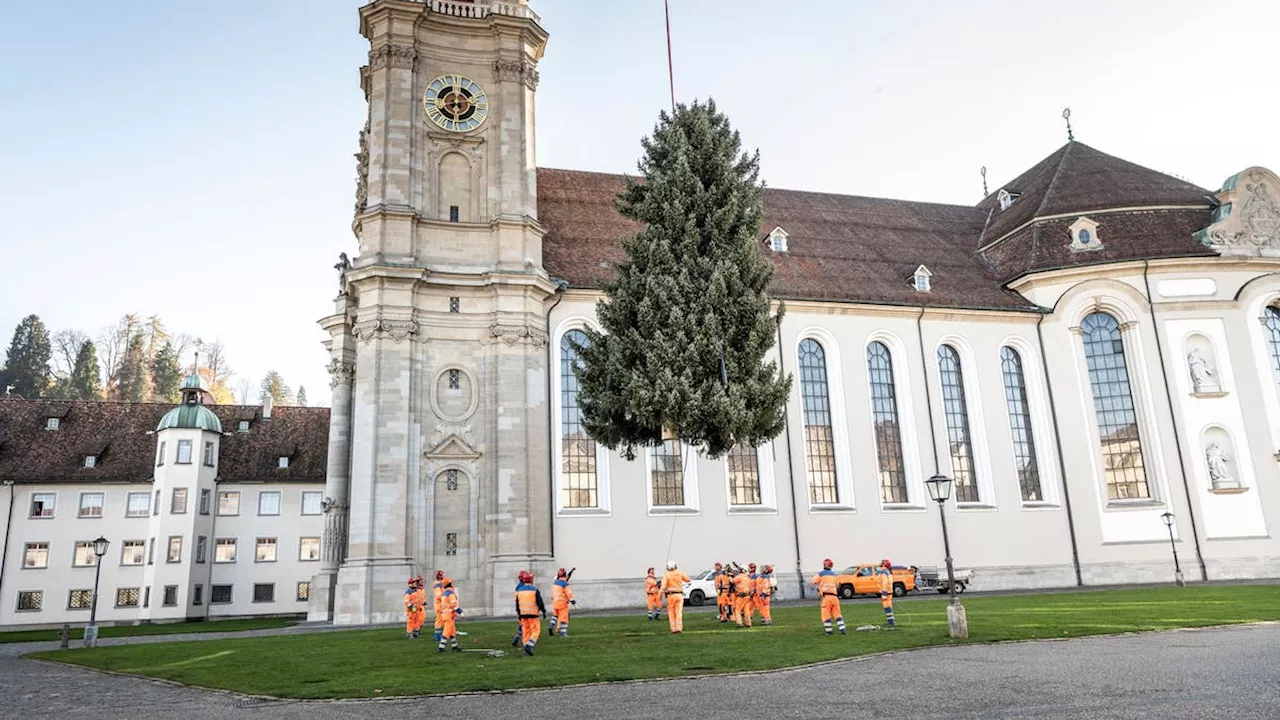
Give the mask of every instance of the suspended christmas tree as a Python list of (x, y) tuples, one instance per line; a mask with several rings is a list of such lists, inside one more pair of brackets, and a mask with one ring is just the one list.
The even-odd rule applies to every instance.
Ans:
[(638, 165), (645, 181), (630, 182), (616, 203), (620, 214), (645, 226), (622, 244), (629, 257), (601, 287), (606, 296), (596, 307), (603, 334), (587, 328), (587, 342), (578, 348), (583, 362), (576, 370), (585, 430), (597, 441), (633, 460), (638, 446), (658, 446), (666, 435), (700, 447), (705, 457), (720, 457), (739, 443), (756, 447), (782, 432), (784, 410), (791, 383), (769, 356), (784, 309), (773, 315), (767, 292), (773, 268), (763, 255), (760, 228), (762, 186), (759, 181), (758, 154), (743, 153), (739, 135), (710, 100), (706, 104), (678, 105), (673, 116), (663, 112), (652, 137), (642, 140), (644, 154)]

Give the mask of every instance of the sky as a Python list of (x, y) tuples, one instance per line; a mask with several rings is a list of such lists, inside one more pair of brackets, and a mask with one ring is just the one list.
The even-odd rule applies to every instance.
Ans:
[[(351, 229), (357, 140), (366, 113), (357, 69), (366, 62), (367, 42), (358, 34), (358, 0), (221, 0), (217, 2), (22, 2), (3, 0), (0, 11), (0, 345), (25, 314), (37, 313), (53, 331), (73, 327), (94, 336), (126, 312), (160, 316), (171, 330), (223, 341), (231, 368), (257, 385), (267, 370), (277, 370), (294, 389), (305, 385), (311, 404), (329, 403), (325, 335), (315, 321), (332, 312), (338, 252), (357, 253)], [(1255, 164), (1279, 171), (1280, 61), (1274, 53), (1280, 3), (1188, 0), (961, 3), (942, 0), (880, 4), (862, 0), (669, 0), (676, 100), (713, 97), (761, 160), (762, 178), (772, 187), (964, 204), (982, 199), (982, 166), (994, 191), (1067, 141), (1062, 109), (1069, 106), (1076, 139), (1105, 152), (1216, 190), (1227, 177)], [(532, 0), (551, 38), (540, 66), (536, 138), (539, 166), (633, 173), (643, 138), (670, 102), (662, 0)]]

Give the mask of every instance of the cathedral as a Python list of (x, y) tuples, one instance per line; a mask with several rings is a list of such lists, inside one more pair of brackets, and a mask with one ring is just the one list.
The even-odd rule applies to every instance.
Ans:
[(1280, 177), (1261, 167), (1244, 168), (1214, 191), (1147, 169), (1072, 140), (973, 206), (766, 189), (759, 249), (774, 265), (773, 295), (788, 308), (775, 346), (776, 360), (795, 379), (782, 436), (713, 461), (672, 439), (628, 462), (582, 432), (571, 338), (596, 323), (596, 281), (625, 259), (620, 239), (638, 229), (613, 208), (622, 176), (537, 167), (534, 102), (548, 33), (526, 0), (374, 0), (360, 9), (360, 31), (369, 42), (368, 62), (359, 73), (369, 112), (360, 139), (354, 258), (343, 257), (341, 290), (324, 320), (332, 377), (321, 567), (309, 584), (309, 618), (343, 624), (397, 621), (405, 578), (442, 569), (455, 579), (468, 612), (510, 615), (515, 574), (526, 567), (545, 579), (558, 567), (576, 567), (575, 584), (585, 607), (639, 606), (645, 569), (674, 559), (691, 575), (721, 560), (775, 565), (782, 597), (796, 598), (826, 556), (842, 566), (888, 558), (902, 565), (940, 566), (944, 553), (940, 519), (924, 483), (937, 474), (953, 479), (946, 514), (956, 566), (973, 570), (973, 588), (987, 590), (1173, 581), (1175, 560), (1187, 581), (1280, 576), (1280, 466)]

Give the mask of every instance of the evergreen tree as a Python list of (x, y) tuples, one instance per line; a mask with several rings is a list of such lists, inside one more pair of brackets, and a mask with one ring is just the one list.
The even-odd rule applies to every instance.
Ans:
[(102, 400), (101, 381), (101, 370), (98, 360), (95, 346), (91, 340), (83, 341), (77, 354), (71, 375), (66, 385), (65, 398), (75, 400), (98, 401)]
[(122, 357), (111, 399), (124, 402), (144, 402), (149, 395), (150, 387), (145, 349), (145, 339), (141, 333), (136, 333), (130, 338)]
[(301, 407), (307, 407), (307, 398), (304, 386), (300, 386), (297, 392), (296, 399), (296, 404)]
[(763, 255), (760, 228), (762, 187), (758, 179), (758, 156), (742, 153), (740, 137), (711, 101), (678, 106), (673, 117), (662, 112), (653, 136), (642, 141), (644, 154), (638, 166), (646, 182), (630, 182), (616, 203), (620, 214), (645, 226), (622, 243), (629, 258), (617, 266), (614, 278), (600, 284), (605, 296), (596, 307), (604, 333), (587, 328), (578, 374), (585, 430), (597, 441), (634, 459), (636, 447), (660, 445), (666, 432), (702, 449), (705, 456), (719, 457), (740, 443), (756, 447), (781, 433), (791, 377), (781, 375), (775, 361), (764, 362), (774, 344), (783, 309), (772, 315), (768, 290), (773, 268)]
[(166, 341), (159, 349), (151, 362), (152, 397), (157, 402), (178, 403), (180, 399), (179, 387), (182, 377), (182, 370), (179, 363), (177, 353), (170, 341)]
[(288, 386), (284, 383), (283, 379), (277, 371), (271, 370), (264, 377), (260, 386), (260, 403), (265, 403), (269, 396), (274, 406), (293, 405), (292, 394)]
[(33, 314), (24, 318), (15, 329), (7, 354), (4, 370), (0, 372), (0, 396), (11, 386), (11, 393), (29, 399), (41, 397), (50, 389), (52, 347), (49, 333), (45, 325), (37, 315)]

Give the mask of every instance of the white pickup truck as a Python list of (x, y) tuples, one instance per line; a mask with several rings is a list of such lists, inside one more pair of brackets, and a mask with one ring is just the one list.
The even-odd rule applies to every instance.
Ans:
[[(683, 583), (683, 597), (686, 603), (692, 606), (700, 606), (707, 602), (715, 603), (716, 593), (714, 581), (714, 570), (705, 570), (691, 576), (691, 582)], [(777, 588), (777, 580), (775, 576), (771, 580), (771, 584), (774, 589), (774, 598), (778, 599)]]

